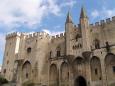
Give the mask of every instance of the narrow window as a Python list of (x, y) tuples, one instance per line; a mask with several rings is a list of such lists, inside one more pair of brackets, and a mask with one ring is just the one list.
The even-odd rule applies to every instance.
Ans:
[(98, 73), (97, 69), (95, 69), (95, 75), (99, 74)]
[(7, 60), (7, 64), (9, 64), (9, 60)]
[(26, 78), (28, 78), (28, 73), (26, 73)]
[(50, 59), (52, 55), (52, 51), (50, 51)]
[(6, 73), (6, 69), (4, 69), (3, 73), (5, 74)]
[(27, 53), (30, 53), (31, 52), (31, 48), (29, 48), (31, 47), (27, 48)]
[(60, 55), (60, 51), (57, 51), (57, 57), (61, 56)]
[(113, 73), (115, 73), (115, 66), (113, 66)]
[(95, 49), (100, 49), (100, 41), (97, 39), (95, 39)]

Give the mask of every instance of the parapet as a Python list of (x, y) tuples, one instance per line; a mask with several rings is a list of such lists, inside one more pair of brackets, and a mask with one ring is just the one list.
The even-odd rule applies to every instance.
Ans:
[(112, 21), (115, 21), (115, 16), (113, 16), (112, 19)]
[(96, 21), (95, 26), (99, 26), (100, 24), (101, 23), (97, 22)]
[(6, 39), (11, 38), (18, 36), (25, 36), (27, 38), (32, 38), (37, 37), (41, 38), (46, 37), (50, 37), (48, 33), (44, 32), (40, 32), (30, 33), (26, 33), (22, 32), (24, 33), (15, 32), (7, 35), (6, 34)]
[(65, 33), (60, 33), (60, 34), (53, 36), (52, 35), (52, 40), (56, 40), (61, 39), (65, 37)]
[(36, 32), (34, 33), (28, 33), (26, 36), (26, 38), (31, 38), (38, 37), (39, 38), (50, 37), (50, 35), (48, 33), (44, 32)]
[(113, 22), (115, 22), (115, 16), (111, 17), (113, 18), (108, 18), (104, 20), (100, 20), (100, 22), (96, 22), (95, 24), (90, 24), (90, 26), (95, 27), (105, 25), (109, 24)]
[(18, 36), (20, 36), (22, 34), (18, 32), (13, 32), (15, 33), (8, 34), (6, 35), (6, 39), (12, 38)]
[(109, 18), (105, 20), (107, 21), (105, 22), (110, 23), (111, 21), (111, 19)]

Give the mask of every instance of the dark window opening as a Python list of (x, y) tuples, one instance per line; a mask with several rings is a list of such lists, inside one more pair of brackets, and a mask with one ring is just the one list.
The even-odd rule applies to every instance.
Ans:
[(95, 39), (95, 49), (100, 49), (100, 41), (97, 39)]
[(82, 48), (82, 46), (83, 45), (79, 44), (79, 47)]
[(113, 66), (113, 73), (115, 73), (115, 66)]
[(68, 80), (69, 78), (69, 71), (68, 73)]
[(98, 79), (101, 80), (101, 77)]
[(99, 74), (98, 73), (98, 70), (96, 68), (95, 70), (95, 75)]
[(8, 59), (7, 64), (9, 64), (9, 60)]
[(5, 74), (6, 73), (6, 69), (4, 69), (3, 73)]
[(50, 57), (51, 59), (52, 52), (50, 50)]
[(31, 47), (27, 48), (27, 52), (30, 53), (31, 52), (31, 48), (29, 48)]
[(61, 56), (60, 53), (60, 51), (57, 51), (57, 57)]
[(28, 73), (26, 73), (26, 78), (28, 78)]

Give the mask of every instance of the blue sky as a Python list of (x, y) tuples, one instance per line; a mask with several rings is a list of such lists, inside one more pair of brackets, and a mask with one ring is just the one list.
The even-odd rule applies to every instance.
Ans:
[(50, 34), (54, 35), (64, 31), (64, 25), (66, 17), (66, 15), (69, 9), (71, 9), (70, 10), (74, 23), (77, 24), (79, 23), (79, 18), (81, 7), (83, 6), (86, 8), (90, 23), (95, 23), (96, 21), (100, 21), (101, 19), (105, 19), (110, 17), (115, 16), (115, 0), (0, 0), (0, 64), (2, 64), (3, 56), (5, 41), (5, 35), (12, 32), (29, 32), (44, 31), (49, 33)]

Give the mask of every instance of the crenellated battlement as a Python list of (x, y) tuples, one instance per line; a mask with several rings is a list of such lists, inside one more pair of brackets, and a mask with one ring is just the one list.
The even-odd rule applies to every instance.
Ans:
[(16, 32), (12, 33), (6, 35), (6, 39), (12, 38), (18, 36), (25, 36), (27, 38), (41, 37), (39, 38), (43, 37), (50, 37), (48, 33), (44, 32), (40, 32), (30, 33), (20, 32), (22, 33)]
[(20, 36), (22, 34), (18, 32), (14, 32), (6, 35), (6, 39), (12, 38), (18, 36)]
[(61, 39), (65, 37), (65, 33), (60, 33), (60, 34), (53, 36), (52, 35), (52, 40), (56, 40)]
[(100, 22), (96, 22), (95, 24), (90, 24), (91, 27), (95, 27), (99, 26), (106, 25), (110, 23), (115, 22), (115, 16), (111, 17), (113, 18), (108, 18), (104, 20), (100, 20)]
[(31, 38), (38, 37), (40, 38), (43, 37), (41, 38), (46, 37), (50, 37), (50, 35), (48, 33), (44, 32), (36, 32), (34, 33), (30, 33), (26, 35), (26, 38)]

